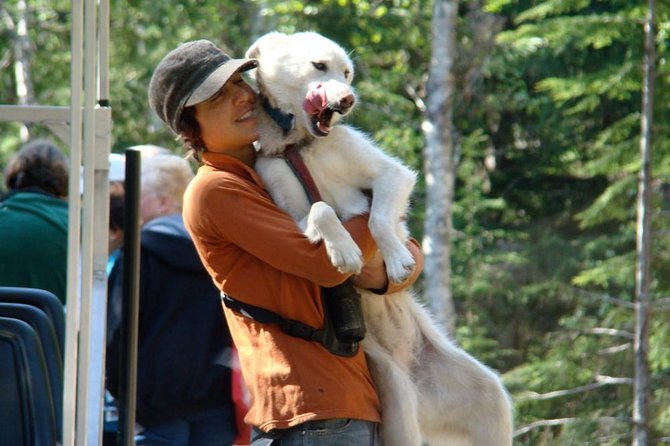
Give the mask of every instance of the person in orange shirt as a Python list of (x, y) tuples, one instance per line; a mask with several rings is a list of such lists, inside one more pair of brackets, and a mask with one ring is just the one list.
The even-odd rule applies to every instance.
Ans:
[[(254, 59), (232, 59), (207, 39), (184, 43), (168, 53), (155, 69), (149, 87), (149, 101), (152, 109), (182, 140), (189, 153), (202, 163), (185, 193), (183, 217), (205, 267), (224, 296), (240, 303), (243, 309), (255, 307), (319, 331), (326, 324), (321, 289), (343, 283), (350, 275), (340, 273), (331, 263), (323, 243), (312, 244), (289, 215), (275, 205), (253, 168), (256, 154), (253, 144), (258, 135), (255, 111), (256, 94), (239, 73), (256, 66)], [(290, 334), (278, 324), (249, 317), (249, 312), (232, 309), (226, 306), (224, 310), (233, 339), (239, 353), (243, 376), (252, 400), (245, 421), (253, 426), (252, 445), (379, 445), (380, 403), (361, 348), (353, 355), (333, 354), (322, 342)], [(357, 286), (385, 293), (408, 287), (417, 279), (424, 259), (415, 240), (408, 243), (418, 266), (403, 284), (390, 286), (365, 214), (343, 222), (362, 252), (367, 266), (353, 281)]]

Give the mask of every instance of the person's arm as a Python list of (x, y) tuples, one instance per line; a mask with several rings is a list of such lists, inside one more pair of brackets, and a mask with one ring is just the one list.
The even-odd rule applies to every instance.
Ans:
[(416, 239), (410, 238), (406, 244), (412, 255), (415, 261), (415, 265), (413, 271), (403, 282), (397, 283), (390, 283), (386, 274), (385, 264), (379, 251), (364, 267), (360, 274), (353, 276), (353, 282), (357, 287), (367, 289), (377, 294), (391, 294), (405, 289), (414, 284), (423, 269), (424, 263), (424, 257), (420, 245)]
[[(342, 274), (331, 263), (323, 243), (312, 244), (305, 236), (296, 223), (287, 213), (276, 206), (269, 197), (259, 192), (256, 188), (220, 173), (212, 173), (213, 179), (206, 181), (195, 181), (187, 191), (188, 197), (185, 201), (184, 221), (191, 233), (196, 235), (200, 243), (212, 239), (228, 241), (231, 245), (229, 249), (239, 249), (247, 253), (279, 270), (305, 278), (322, 286), (332, 287), (346, 280), (352, 274)], [(369, 261), (377, 248), (369, 232), (367, 215), (354, 217), (343, 223), (345, 227), (361, 250), (365, 262)], [(205, 254), (216, 258), (216, 251)]]

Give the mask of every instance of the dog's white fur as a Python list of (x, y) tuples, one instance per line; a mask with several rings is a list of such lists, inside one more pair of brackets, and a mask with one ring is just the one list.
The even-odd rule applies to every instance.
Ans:
[[(301, 223), (308, 237), (315, 242), (323, 240), (333, 263), (342, 271), (359, 272), (362, 266), (360, 250), (339, 221), (369, 211), (371, 232), (382, 252), (390, 280), (401, 281), (411, 270), (415, 262), (404, 243), (408, 235), (402, 218), (406, 211), (416, 176), (407, 167), (375, 146), (367, 136), (353, 128), (342, 124), (329, 126), (330, 112), (317, 127), (315, 119), (326, 107), (334, 108), (346, 115), (354, 105), (355, 97), (351, 84), (354, 70), (351, 60), (339, 45), (316, 33), (298, 33), (290, 35), (270, 33), (257, 40), (245, 55), (259, 60), (255, 78), (260, 94), (268, 99), (273, 106), (295, 116), (291, 131), (283, 132), (262, 108), (258, 106), (260, 153), (255, 167), (276, 203)], [(385, 446), (419, 446), (424, 441), (432, 445), (506, 446), (512, 444), (512, 418), (509, 398), (497, 375), (458, 347), (443, 334), (409, 291), (381, 297), (361, 289), (367, 332), (363, 345), (382, 404), (382, 439)], [(324, 200), (311, 206), (300, 183), (280, 155), (288, 144), (297, 144)], [(364, 191), (372, 191), (372, 203)], [(336, 114), (332, 120), (333, 124), (340, 115)]]

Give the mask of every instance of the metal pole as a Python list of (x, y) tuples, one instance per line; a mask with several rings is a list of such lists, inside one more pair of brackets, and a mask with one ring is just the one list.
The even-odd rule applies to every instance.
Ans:
[(119, 377), (119, 418), (117, 443), (121, 446), (134, 446), (134, 436), (137, 378), (137, 352), (138, 330), (139, 296), (140, 229), (140, 191), (141, 152), (137, 150), (125, 150), (125, 183), (123, 281), (123, 291), (122, 318), (120, 330), (121, 336), (121, 351)]

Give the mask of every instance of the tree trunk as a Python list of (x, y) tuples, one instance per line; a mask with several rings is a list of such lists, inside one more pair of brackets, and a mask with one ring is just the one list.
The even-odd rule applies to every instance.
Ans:
[[(3, 10), (2, 18), (11, 36), (12, 42), (14, 65), (15, 91), (18, 105), (26, 105), (34, 103), (34, 94), (30, 71), (31, 49), (31, 45), (29, 37), (27, 33), (27, 5), (25, 0), (18, 0), (16, 6), (17, 20), (14, 21), (5, 5), (4, 1), (0, 2)], [(26, 124), (22, 124), (20, 132), (20, 137), (22, 141), (26, 142), (30, 136), (29, 128)]]
[(654, 0), (649, 0), (647, 19), (645, 25), (645, 45), (640, 146), (641, 164), (638, 193), (636, 288), (635, 362), (634, 395), (633, 419), (634, 427), (633, 446), (646, 446), (648, 442), (648, 418), (650, 393), (649, 380), (648, 348), (649, 292), (651, 261), (650, 245), (651, 217), (650, 199), (653, 111), (653, 101), (655, 66), (655, 26), (654, 22), (655, 10)]
[(455, 171), (455, 159), (454, 134), (452, 130), (454, 84), (453, 69), (456, 53), (456, 29), (458, 4), (457, 0), (435, 0), (432, 21), (432, 53), (429, 77), (427, 87), (426, 116), (422, 126), (426, 141), (424, 152), (424, 171), (426, 183), (426, 211), (423, 247), (426, 257), (424, 271), (424, 289), (426, 298), (434, 310), (439, 321), (451, 335), (455, 332), (455, 318), (451, 287), (450, 245), (452, 228), (452, 205), (454, 193)]

